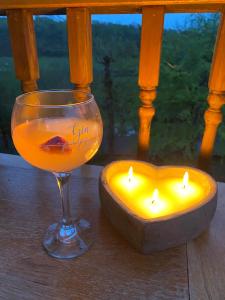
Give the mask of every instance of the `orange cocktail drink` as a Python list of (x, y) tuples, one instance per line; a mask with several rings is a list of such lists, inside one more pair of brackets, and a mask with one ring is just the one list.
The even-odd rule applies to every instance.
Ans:
[(39, 168), (53, 172), (64, 172), (69, 171), (83, 164), (84, 161), (88, 161), (96, 152), (100, 145), (102, 134), (102, 129), (96, 121), (88, 120), (79, 120), (75, 118), (42, 118), (25, 122), (16, 126), (13, 131), (13, 139), (16, 148), (23, 158), (33, 165)]

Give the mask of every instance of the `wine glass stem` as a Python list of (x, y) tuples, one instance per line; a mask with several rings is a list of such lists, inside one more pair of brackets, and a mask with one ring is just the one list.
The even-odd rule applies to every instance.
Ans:
[(67, 226), (71, 226), (74, 222), (72, 221), (74, 221), (71, 214), (70, 194), (70, 185), (71, 173), (67, 172), (69, 173), (54, 173), (54, 174), (56, 178), (60, 193), (62, 208), (62, 218), (61, 225)]

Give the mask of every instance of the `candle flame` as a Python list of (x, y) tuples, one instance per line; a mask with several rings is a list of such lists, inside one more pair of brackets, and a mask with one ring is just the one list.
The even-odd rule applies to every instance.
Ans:
[(184, 173), (182, 188), (183, 186), (183, 189), (186, 189), (188, 186), (189, 179), (189, 175), (187, 171)]
[(128, 174), (128, 181), (130, 184), (133, 180), (133, 168), (132, 165), (129, 169)]
[(153, 204), (157, 202), (158, 202), (159, 197), (159, 193), (158, 189), (155, 189), (153, 192), (152, 200), (151, 203)]

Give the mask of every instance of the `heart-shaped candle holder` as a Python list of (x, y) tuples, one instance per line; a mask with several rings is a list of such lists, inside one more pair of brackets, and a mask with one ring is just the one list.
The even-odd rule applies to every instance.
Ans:
[(215, 212), (217, 201), (217, 185), (213, 178), (203, 171), (194, 168), (183, 166), (179, 167), (175, 166), (169, 166), (157, 167), (151, 164), (144, 162), (132, 160), (132, 161), (125, 160), (125, 161), (112, 162), (103, 169), (100, 179), (100, 197), (103, 210), (110, 221), (121, 234), (139, 251), (146, 254), (176, 246), (196, 237), (207, 228)]

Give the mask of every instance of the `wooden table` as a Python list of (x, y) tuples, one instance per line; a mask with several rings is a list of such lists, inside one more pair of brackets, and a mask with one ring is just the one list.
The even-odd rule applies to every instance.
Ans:
[(59, 218), (60, 212), (60, 204), (58, 192), (55, 180), (52, 175), (33, 168), (16, 156), (0, 154), (0, 242), (0, 299), (14, 300), (53, 299), (89, 299), (93, 300), (118, 299), (172, 299), (221, 300), (225, 299), (225, 183), (219, 183), (218, 209), (209, 230), (196, 240), (185, 245), (152, 255), (144, 256), (134, 251), (124, 239), (119, 236), (102, 214), (99, 206), (98, 187), (98, 178), (101, 167), (87, 165), (74, 172), (72, 180), (72, 191), (74, 196), (73, 209), (78, 211), (91, 220), (95, 229), (96, 239), (95, 243), (88, 253), (74, 260), (57, 260), (48, 256), (42, 248), (41, 243), (43, 235), (48, 225)]

